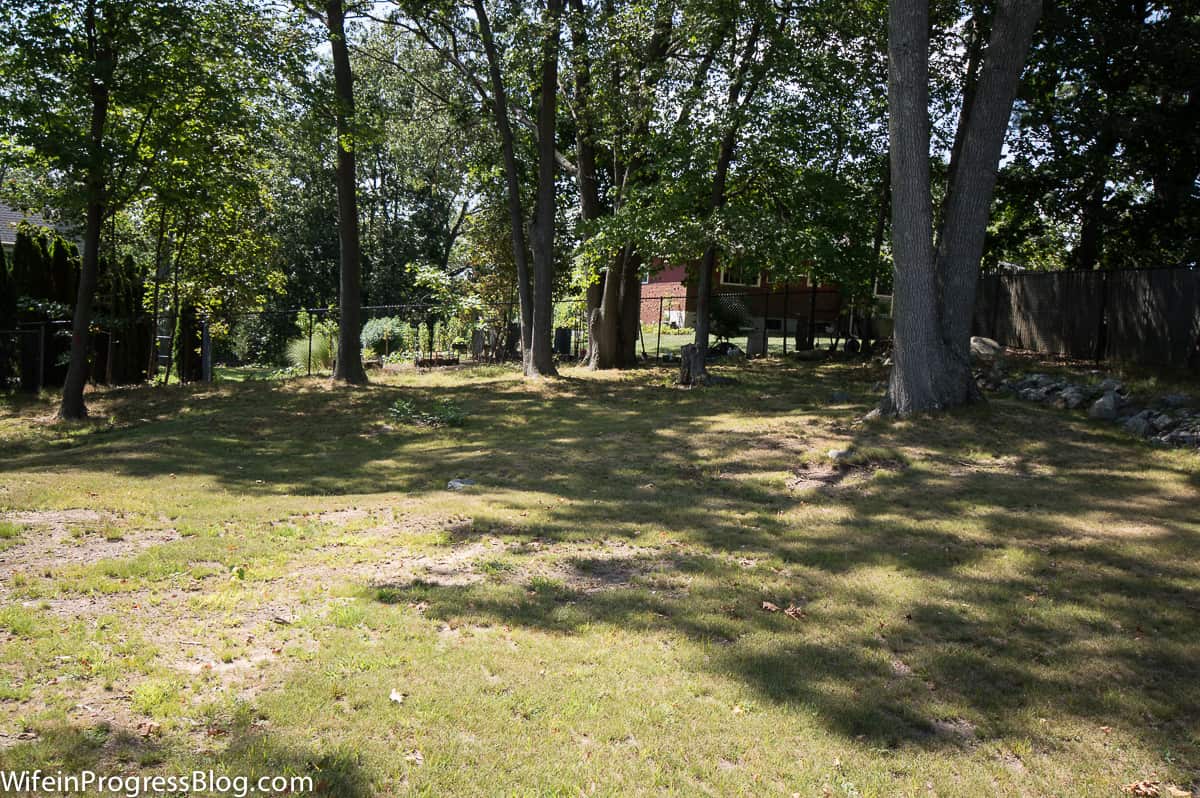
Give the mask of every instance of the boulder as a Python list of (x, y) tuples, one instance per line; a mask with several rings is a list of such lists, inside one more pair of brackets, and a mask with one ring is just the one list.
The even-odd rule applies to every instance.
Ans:
[(986, 363), (992, 363), (999, 359), (1003, 358), (1005, 352), (1005, 348), (993, 339), (976, 336), (970, 339), (970, 352), (972, 359)]
[(1163, 440), (1170, 445), (1175, 446), (1200, 446), (1200, 431), (1196, 431), (1184, 429), (1178, 429), (1164, 436)]
[(838, 449), (836, 448), (828, 450), (827, 455), (828, 459), (835, 463), (840, 465), (845, 464), (853, 453), (852, 448)]
[(1132, 434), (1144, 438), (1150, 436), (1154, 431), (1153, 426), (1150, 420), (1140, 415), (1129, 418), (1124, 425), (1125, 429)]
[(1102, 393), (1115, 392), (1120, 393), (1124, 393), (1125, 389), (1122, 382), (1114, 378), (1109, 377), (1103, 380), (1098, 387)]
[(1092, 404), (1088, 412), (1089, 417), (1104, 420), (1114, 420), (1118, 418), (1120, 407), (1120, 401), (1115, 391), (1109, 390)]
[(1186, 394), (1168, 394), (1159, 398), (1159, 402), (1164, 406), (1170, 408), (1180, 408), (1188, 406), (1192, 401), (1192, 397)]
[(1087, 394), (1080, 386), (1074, 385), (1069, 385), (1059, 394), (1057, 403), (1062, 407), (1073, 410), (1082, 407), (1087, 401)]

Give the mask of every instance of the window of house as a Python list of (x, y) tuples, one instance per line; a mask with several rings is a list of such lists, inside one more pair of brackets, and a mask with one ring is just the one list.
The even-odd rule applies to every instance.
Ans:
[(720, 274), (720, 283), (724, 285), (749, 286), (757, 286), (760, 282), (760, 270), (752, 264), (745, 262), (733, 262), (722, 268)]
[(779, 318), (767, 318), (765, 324), (766, 330), (774, 332), (783, 331), (783, 319)]

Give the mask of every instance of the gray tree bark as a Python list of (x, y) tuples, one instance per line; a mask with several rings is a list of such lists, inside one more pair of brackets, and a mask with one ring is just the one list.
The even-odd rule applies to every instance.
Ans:
[(557, 376), (553, 348), (553, 294), (555, 270), (554, 253), (556, 205), (556, 160), (555, 141), (558, 83), (558, 58), (563, 0), (548, 0), (544, 22), (548, 26), (543, 36), (538, 97), (537, 135), (538, 171), (535, 213), (531, 226), (533, 262), (533, 325), (530, 348), (525, 361), (526, 377)]
[(356, 163), (356, 150), (358, 143), (355, 139), (353, 78), (345, 32), (345, 11), (342, 0), (329, 0), (326, 6), (326, 19), (333, 63), (335, 84), (336, 128), (338, 140), (336, 174), (338, 207), (339, 263), (339, 327), (337, 356), (333, 378), (350, 384), (365, 384), (367, 379), (361, 358), (361, 258), (357, 202)]
[(103, 143), (110, 99), (110, 82), (118, 55), (98, 31), (95, 1), (87, 3), (85, 15), (89, 60), (96, 70), (90, 82), (89, 90), (92, 102), (89, 136), (89, 156), (86, 177), (87, 206), (81, 268), (73, 318), (70, 358), (58, 416), (63, 419), (84, 419), (88, 414), (83, 395), (88, 373), (88, 344), (93, 301), (97, 282), (100, 238), (105, 210), (106, 188)]
[[(745, 45), (735, 77), (729, 88), (726, 107), (731, 119), (727, 124), (718, 149), (716, 165), (709, 201), (708, 214), (713, 215), (726, 203), (726, 188), (729, 172), (744, 120), (746, 108), (766, 73), (767, 61), (771, 53), (764, 54), (762, 62), (755, 64), (754, 57), (763, 29), (761, 19), (756, 21)], [(694, 366), (691, 370), (692, 381), (703, 384), (707, 379), (705, 360), (709, 347), (712, 280), (718, 253), (716, 243), (710, 243), (705, 249), (697, 278), (697, 296), (694, 344), (696, 349)], [(784, 19), (781, 15), (780, 20), (781, 30)]]
[(900, 415), (937, 410), (974, 401), (981, 397), (970, 370), (969, 343), (979, 266), (999, 160), (1021, 73), (1041, 10), (1041, 0), (1000, 0), (995, 10), (992, 31), (976, 85), (963, 112), (968, 118), (958, 131), (962, 141), (955, 143), (956, 162), (943, 213), (944, 223), (935, 251), (933, 242), (929, 166), (928, 66), (928, 0), (893, 0), (889, 8), (889, 128), (891, 160), (893, 257), (895, 262), (893, 367), (882, 409)]

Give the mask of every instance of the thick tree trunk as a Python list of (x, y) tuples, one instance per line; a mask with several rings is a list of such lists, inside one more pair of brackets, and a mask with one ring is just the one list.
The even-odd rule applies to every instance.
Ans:
[[(747, 40), (733, 81), (728, 92), (726, 108), (731, 117), (724, 132), (718, 151), (708, 210), (710, 216), (714, 215), (725, 205), (727, 180), (744, 117), (744, 111), (766, 73), (766, 66), (770, 53), (762, 55), (763, 61), (756, 65), (754, 58), (763, 30), (761, 21), (757, 20)], [(693, 380), (700, 383), (707, 382), (705, 360), (709, 345), (709, 316), (713, 274), (718, 254), (715, 243), (710, 243), (704, 253), (697, 282), (697, 314), (694, 343), (697, 350)], [(779, 23), (782, 31), (785, 16), (781, 15)]]
[(616, 258), (617, 263), (606, 268), (601, 281), (601, 298), (599, 307), (593, 312), (589, 335), (589, 368), (596, 370), (617, 368), (620, 345), (620, 275), (622, 271), (621, 263), (628, 257), (628, 247), (624, 247)]
[[(579, 196), (580, 217), (585, 223), (598, 218), (608, 212), (599, 196), (594, 120), (592, 105), (592, 83), (588, 49), (587, 10), (582, 0), (571, 0), (570, 26), (575, 75), (576, 139), (576, 179)], [(586, 316), (589, 326), (588, 367), (594, 370), (610, 369), (621, 366), (619, 349), (620, 317), (620, 281), (616, 276), (621, 272), (614, 266), (627, 258), (627, 249), (623, 249), (613, 262), (605, 267), (599, 279), (588, 287), (586, 298)]]
[(147, 380), (152, 380), (156, 375), (158, 363), (157, 345), (158, 341), (158, 330), (160, 315), (160, 287), (163, 276), (163, 262), (162, 255), (166, 232), (166, 213), (165, 208), (160, 208), (160, 222), (154, 257), (154, 282), (152, 294), (152, 321), (150, 333), (149, 356), (146, 373)]
[(938, 284), (932, 238), (932, 210), (929, 169), (928, 77), (929, 23), (927, 0), (892, 0), (889, 9), (889, 133), (891, 165), (893, 258), (895, 263), (893, 368), (883, 406), (886, 411), (904, 414), (942, 407), (938, 381), (943, 371), (944, 355), (939, 326)]
[[(717, 248), (715, 244), (709, 244), (704, 253), (697, 278), (697, 298), (694, 343), (698, 351), (698, 360), (692, 374), (693, 380), (703, 381), (706, 376), (705, 358), (709, 349), (710, 326), (710, 307), (713, 277), (717, 259)], [(731, 127), (724, 136), (719, 151), (709, 204), (709, 214), (714, 214), (725, 204), (727, 179), (737, 140), (737, 128)]]
[(701, 260), (696, 280), (697, 288), (695, 329), (692, 356), (692, 361), (686, 373), (690, 376), (691, 383), (702, 384), (707, 381), (706, 359), (709, 346), (710, 328), (710, 310), (712, 286), (712, 277), (716, 261), (716, 245), (709, 245)]
[(64, 419), (82, 419), (88, 416), (83, 394), (88, 374), (88, 346), (93, 300), (97, 282), (100, 238), (105, 210), (106, 187), (103, 147), (110, 97), (109, 80), (116, 63), (116, 54), (100, 44), (97, 30), (95, 2), (88, 2), (85, 21), (88, 38), (89, 57), (92, 65), (104, 70), (104, 75), (97, 74), (90, 83), (92, 104), (89, 137), (89, 157), (86, 179), (87, 203), (85, 233), (80, 276), (73, 319), (69, 366), (64, 384), (59, 416)]
[(182, 261), (191, 227), (191, 215), (189, 214), (178, 246), (175, 251), (172, 266), (171, 312), (170, 314), (171, 326), (167, 349), (167, 361), (163, 379), (163, 385), (169, 383), (171, 372), (176, 364), (175, 352), (176, 348), (177, 334), (180, 327), (180, 314), (181, 302), (179, 288), (179, 280)]
[(533, 311), (531, 345), (525, 364), (526, 377), (557, 376), (553, 350), (553, 294), (555, 269), (554, 254), (556, 203), (556, 163), (555, 140), (558, 84), (558, 50), (561, 26), (562, 0), (548, 0), (544, 22), (548, 25), (542, 44), (541, 73), (537, 127), (538, 176), (535, 215), (532, 226), (533, 276)]
[[(589, 367), (595, 369), (624, 368), (636, 365), (640, 327), (641, 257), (627, 245), (606, 265), (603, 278), (589, 288), (587, 296), (589, 327)], [(613, 163), (610, 178), (617, 186), (611, 209), (601, 203), (596, 187), (597, 169), (595, 127), (590, 66), (587, 56), (587, 7), (581, 0), (570, 0), (573, 50), (576, 54), (577, 158), (581, 218), (590, 219), (619, 209), (623, 196), (640, 177), (644, 159), (642, 154), (635, 154), (629, 163)], [(612, 85), (621, 85), (631, 73), (639, 78), (644, 96), (653, 95), (662, 76), (672, 37), (673, 21), (670, 14), (658, 14), (653, 35), (639, 59), (613, 63)], [(652, 106), (630, 108), (619, 134), (635, 141), (645, 141), (649, 135)], [(603, 13), (610, 18), (615, 14), (611, 2), (605, 2)]]
[(623, 367), (631, 367), (636, 365), (638, 361), (637, 348), (640, 337), (641, 285), (641, 273), (642, 259), (635, 249), (628, 247), (629, 255), (625, 260), (624, 267), (621, 274), (620, 289), (621, 313), (619, 334), (620, 344), (618, 366)]
[(357, 204), (356, 151), (358, 144), (356, 139), (353, 80), (345, 32), (343, 0), (330, 0), (327, 4), (327, 21), (335, 79), (336, 124), (338, 141), (336, 174), (338, 203), (338, 228), (340, 251), (339, 305), (339, 330), (337, 356), (333, 378), (351, 384), (365, 384), (367, 379), (361, 358), (361, 260)]
[(935, 254), (931, 236), (932, 216), (929, 179), (928, 56), (928, 0), (892, 0), (889, 17), (889, 132), (891, 140), (893, 249), (896, 270), (894, 295), (895, 307), (894, 364), (883, 409), (901, 415), (942, 409), (981, 398), (969, 368), (969, 340), (979, 266), (999, 160), (1020, 75), (1040, 12), (1040, 0), (1002, 0), (996, 7), (991, 38), (970, 103), (962, 111), (969, 116), (959, 130), (962, 140), (954, 145), (958, 156), (952, 184), (948, 188), (942, 233)]

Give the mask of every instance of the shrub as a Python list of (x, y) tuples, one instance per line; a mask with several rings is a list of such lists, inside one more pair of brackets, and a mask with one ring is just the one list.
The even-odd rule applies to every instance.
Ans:
[[(332, 368), (336, 352), (336, 337), (318, 328), (313, 334), (311, 352), (311, 367), (313, 371), (319, 371), (328, 370)], [(287, 349), (288, 362), (300, 373), (304, 373), (308, 370), (309, 356), (309, 340), (306, 335), (289, 342)]]
[(414, 337), (412, 328), (409, 324), (396, 317), (379, 317), (368, 320), (364, 326), (361, 335), (362, 347), (371, 349), (376, 354), (385, 355), (398, 351), (403, 352), (412, 350)]

